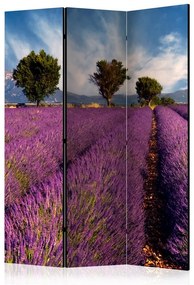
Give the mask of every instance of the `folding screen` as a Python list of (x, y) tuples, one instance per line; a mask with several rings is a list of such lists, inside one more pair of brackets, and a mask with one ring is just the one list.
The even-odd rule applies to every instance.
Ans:
[[(17, 263), (54, 266), (63, 266), (63, 140), (62, 136), (63, 128), (63, 95), (62, 91), (63, 79), (63, 67), (62, 63), (63, 53), (63, 9), (46, 9), (29, 11), (7, 12), (5, 18), (6, 53), (5, 64), (6, 69), (5, 88), (5, 102), (6, 106), (5, 113), (5, 261), (9, 263)], [(14, 86), (17, 81), (19, 87)]]
[(5, 167), (6, 171), (5, 184), (5, 262), (71, 267), (122, 264), (129, 264), (179, 269), (189, 269), (188, 246), (188, 197), (188, 17), (188, 5), (128, 12), (110, 11), (68, 8), (40, 10), (6, 13), (6, 60), (5, 101), (6, 105), (5, 116)]

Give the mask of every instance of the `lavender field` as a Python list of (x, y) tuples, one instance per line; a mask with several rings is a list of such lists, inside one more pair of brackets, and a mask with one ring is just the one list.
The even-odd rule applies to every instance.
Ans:
[(67, 179), (67, 205), (68, 209), (67, 214), (68, 229), (67, 236), (67, 263), (69, 267), (76, 266), (106, 265), (111, 264), (126, 264), (125, 239), (125, 225), (126, 221), (125, 204), (125, 188), (126, 166), (125, 131), (126, 127), (125, 118), (125, 109), (104, 109), (85, 110), (81, 109), (69, 109), (67, 116), (68, 120), (67, 139), (67, 156), (68, 160)]
[(5, 261), (9, 263), (18, 263), (53, 266), (62, 266), (63, 260), (62, 231), (63, 218), (62, 213), (62, 199), (63, 195), (62, 186), (63, 181), (62, 176), (63, 167), (62, 144), (62, 107), (56, 107), (54, 108), (36, 108), (6, 109), (5, 112)]
[(175, 111), (185, 119), (188, 120), (188, 106), (187, 104), (183, 104), (181, 105), (174, 105), (170, 106), (171, 109)]
[[(156, 107), (153, 112), (149, 107), (139, 108), (69, 108), (67, 115), (67, 267), (120, 264), (130, 264), (182, 269), (188, 269), (188, 121), (176, 109), (165, 107)], [(62, 123), (62, 108), (58, 107), (45, 108), (6, 109), (5, 140), (5, 262), (55, 266), (62, 266), (63, 260), (62, 231), (63, 219), (62, 210), (63, 188)]]
[[(149, 107), (143, 108), (128, 108), (128, 110), (120, 108), (84, 109), (68, 109), (67, 134), (67, 202), (68, 206), (67, 263), (69, 267), (116, 264), (131, 264), (182, 269), (188, 269), (188, 201), (187, 136), (188, 122), (176, 112), (167, 107), (163, 109), (159, 107), (153, 112)], [(157, 161), (151, 152), (152, 144), (156, 145)], [(153, 132), (155, 132), (154, 141), (150, 141)], [(170, 226), (165, 226), (168, 219)], [(179, 207), (183, 207), (180, 213)], [(153, 224), (150, 220), (155, 220)]]

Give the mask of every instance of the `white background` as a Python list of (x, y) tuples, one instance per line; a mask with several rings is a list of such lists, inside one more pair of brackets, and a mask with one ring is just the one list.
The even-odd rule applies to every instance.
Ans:
[(4, 11), (57, 7), (74, 7), (93, 8), (111, 10), (135, 10), (147, 8), (167, 6), (181, 4), (191, 4), (191, 19), (190, 23), (192, 35), (193, 31), (193, 24), (194, 18), (192, 1), (166, 0), (76, 0), (36, 0), (32, 1), (26, 0), (1, 0), (0, 5), (0, 278), (1, 284), (22, 285), (34, 284), (38, 285), (51, 284), (77, 284), (81, 285), (94, 284), (133, 284), (150, 285), (155, 284), (159, 285), (163, 284), (168, 285), (184, 285), (193, 284), (194, 280), (194, 212), (193, 208), (194, 202), (192, 173), (194, 153), (192, 149), (193, 143), (193, 120), (192, 109), (194, 108), (193, 91), (193, 53), (194, 48), (192, 36), (191, 36), (190, 51), (191, 49), (190, 60), (191, 71), (190, 76), (191, 80), (190, 97), (191, 104), (190, 129), (190, 163), (191, 173), (190, 196), (190, 209), (191, 215), (190, 222), (191, 241), (190, 245), (191, 253), (191, 270), (187, 272), (172, 270), (140, 267), (136, 266), (111, 266), (83, 268), (67, 269), (51, 268), (32, 266), (4, 264), (4, 181), (4, 92)]

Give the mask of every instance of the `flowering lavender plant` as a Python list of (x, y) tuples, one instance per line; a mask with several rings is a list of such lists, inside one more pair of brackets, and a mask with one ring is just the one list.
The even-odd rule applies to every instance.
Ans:
[(63, 260), (62, 227), (63, 223), (62, 203), (63, 191), (62, 186), (63, 182), (62, 167), (63, 162), (62, 149), (62, 107), (54, 108), (41, 108), (5, 109), (6, 126), (5, 145), (5, 262), (55, 266), (62, 266)]

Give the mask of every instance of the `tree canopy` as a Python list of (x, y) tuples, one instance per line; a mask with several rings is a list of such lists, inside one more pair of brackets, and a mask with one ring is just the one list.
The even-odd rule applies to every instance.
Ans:
[(16, 68), (13, 72), (13, 77), (16, 82), (16, 86), (21, 87), (25, 95), (30, 102), (36, 102), (38, 107), (40, 103), (46, 97), (48, 97), (54, 93), (58, 89), (57, 86), (59, 82), (60, 74), (60, 70), (61, 66), (58, 63), (58, 59), (54, 58), (43, 50), (42, 50), (37, 54), (32, 50), (29, 55), (20, 60), (20, 61)]
[(138, 80), (136, 83), (136, 91), (138, 95), (139, 102), (140, 104), (143, 100), (144, 101), (146, 105), (150, 104), (150, 101), (157, 95), (161, 94), (161, 92), (163, 88), (157, 80), (149, 77), (140, 77), (142, 78), (138, 78)]
[(170, 105), (171, 105), (175, 104), (175, 100), (173, 98), (169, 97), (162, 97), (161, 100), (161, 105), (165, 106)]
[(91, 75), (90, 76), (90, 82), (94, 83), (98, 88), (99, 92), (99, 94), (103, 96), (102, 97), (106, 99), (108, 107), (109, 106), (111, 106), (111, 101), (114, 94), (118, 91), (120, 87), (124, 84), (125, 80), (129, 80), (130, 78), (127, 74), (127, 70), (123, 65), (121, 61), (116, 61), (118, 60), (114, 59), (110, 62), (106, 60), (101, 60), (96, 63), (96, 65), (97, 71)]
[[(160, 97), (156, 96), (150, 101), (150, 107), (154, 108), (155, 106), (160, 105), (166, 106), (175, 104), (175, 100), (173, 98), (169, 97), (164, 97), (158, 98)], [(142, 104), (143, 106), (143, 101)]]

